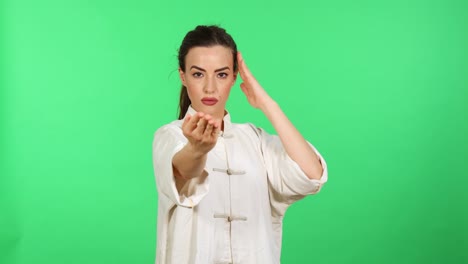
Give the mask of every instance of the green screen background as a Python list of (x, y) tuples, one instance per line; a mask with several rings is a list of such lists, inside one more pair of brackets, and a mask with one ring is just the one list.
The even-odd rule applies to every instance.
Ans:
[[(0, 263), (153, 263), (156, 239), (157, 196), (151, 158), (151, 145), (155, 129), (175, 119), (180, 85), (177, 74), (177, 49), (185, 33), (199, 24), (220, 24), (232, 34), (254, 75), (308, 140), (316, 146), (328, 163), (330, 179), (319, 195), (303, 199), (289, 208), (284, 221), (282, 263), (468, 263), (468, 197), (467, 193), (468, 117), (468, 5), (466, 1), (291, 1), (279, 4), (267, 1), (128, 1), (3, 0), (0, 5), (0, 155)], [(234, 122), (251, 122), (273, 133), (273, 129), (261, 112), (250, 107), (240, 90), (238, 81), (232, 91), (228, 107)]]

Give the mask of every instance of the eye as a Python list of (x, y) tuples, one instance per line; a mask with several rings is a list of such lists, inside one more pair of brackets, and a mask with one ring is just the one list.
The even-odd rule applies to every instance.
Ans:
[(228, 74), (223, 72), (219, 73), (218, 72), (218, 77), (220, 78), (224, 78), (223, 79), (228, 77)]
[(194, 76), (196, 78), (200, 78), (204, 75), (200, 72), (195, 72), (191, 75)]

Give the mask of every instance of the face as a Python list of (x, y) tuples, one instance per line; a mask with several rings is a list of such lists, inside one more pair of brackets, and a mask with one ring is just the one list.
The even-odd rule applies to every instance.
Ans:
[(235, 82), (237, 73), (233, 69), (234, 62), (231, 49), (218, 45), (210, 47), (195, 47), (190, 49), (185, 59), (185, 69), (179, 69), (180, 78), (184, 86), (187, 87), (187, 91), (193, 107), (196, 111), (212, 115), (217, 118), (222, 119), (224, 115), (225, 106), (231, 89)]

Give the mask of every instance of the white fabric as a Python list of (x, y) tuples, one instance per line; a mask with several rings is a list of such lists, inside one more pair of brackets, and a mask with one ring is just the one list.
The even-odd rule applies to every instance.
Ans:
[[(290, 159), (284, 149), (278, 136), (271, 135), (251, 124), (232, 124), (228, 113), (224, 118), (224, 134), (219, 136), (216, 146), (209, 152), (205, 169), (209, 176), (192, 179), (178, 194), (172, 168), (172, 157), (188, 142), (181, 130), (182, 120), (178, 120), (164, 126), (156, 131), (153, 143), (153, 162), (158, 194), (158, 212), (156, 264), (208, 263), (260, 263), (264, 264), (280, 262), (283, 215), (290, 204), (308, 195), (317, 193), (328, 178), (327, 164), (316, 149), (311, 145), (323, 165), (323, 173), (320, 180), (309, 179), (294, 161)], [(190, 106), (187, 115), (197, 113)], [(225, 173), (229, 167), (231, 174)]]

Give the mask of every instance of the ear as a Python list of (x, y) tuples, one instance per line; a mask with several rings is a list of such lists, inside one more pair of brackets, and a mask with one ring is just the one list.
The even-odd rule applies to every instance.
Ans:
[(185, 75), (184, 71), (180, 68), (178, 69), (179, 73), (179, 76), (183, 85), (186, 86), (186, 82)]

